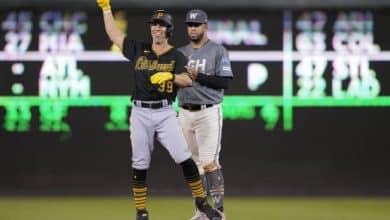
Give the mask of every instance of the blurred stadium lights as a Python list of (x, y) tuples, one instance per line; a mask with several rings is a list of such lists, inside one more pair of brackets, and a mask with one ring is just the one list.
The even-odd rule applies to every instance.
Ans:
[[(218, 8), (222, 9), (237, 8), (305, 8), (309, 7), (334, 8), (344, 8), (342, 7), (351, 8), (363, 8), (367, 7), (371, 8), (390, 7), (390, 0), (307, 0), (297, 0), (293, 1), (289, 0), (229, 0), (219, 1), (199, 0), (193, 1), (195, 0), (146, 0), (111, 0), (113, 5), (117, 7), (123, 7), (136, 9), (141, 8), (192, 8), (196, 7), (209, 8)], [(95, 0), (55, 0), (57, 1), (49, 0), (2, 0), (2, 4), (0, 4), (0, 8), (20, 7), (65, 7), (69, 8), (92, 7), (96, 7)]]

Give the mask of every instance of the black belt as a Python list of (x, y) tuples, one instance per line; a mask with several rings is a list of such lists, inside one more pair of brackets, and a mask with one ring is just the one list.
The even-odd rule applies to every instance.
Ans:
[(150, 101), (146, 101), (134, 100), (133, 103), (135, 106), (145, 108), (157, 109), (168, 106), (172, 104), (172, 101), (168, 100)]
[(197, 111), (205, 109), (213, 106), (213, 104), (201, 104), (203, 105), (195, 104), (184, 104), (180, 107), (182, 108), (190, 111)]

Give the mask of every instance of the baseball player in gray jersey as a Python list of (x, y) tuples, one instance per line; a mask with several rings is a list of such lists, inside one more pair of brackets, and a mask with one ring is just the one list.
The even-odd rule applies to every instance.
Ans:
[(122, 51), (124, 56), (132, 62), (134, 70), (133, 79), (135, 86), (132, 96), (133, 105), (130, 118), (130, 134), (132, 149), (132, 188), (136, 210), (136, 220), (149, 220), (149, 214), (146, 208), (147, 190), (146, 179), (154, 146), (153, 145), (155, 136), (167, 150), (176, 163), (181, 166), (186, 180), (191, 189), (197, 208), (210, 219), (221, 220), (221, 215), (209, 205), (202, 186), (202, 182), (196, 165), (188, 148), (173, 107), (172, 103), (176, 96), (178, 87), (191, 86), (193, 81), (196, 77), (196, 71), (191, 74), (185, 71), (187, 60), (185, 56), (167, 42), (174, 28), (172, 15), (163, 10), (158, 10), (153, 13), (149, 21), (152, 42), (147, 42), (132, 40), (124, 35), (116, 25), (111, 10), (110, 0), (97, 0), (98, 5), (102, 8), (106, 33), (110, 38)]
[[(197, 9), (189, 11), (186, 15), (186, 21), (188, 34), (190, 42), (189, 44), (178, 49), (188, 58), (187, 67), (191, 73), (193, 71), (197, 72), (197, 79), (193, 82), (192, 87), (180, 88), (178, 92), (179, 104), (179, 121), (188, 145), (201, 175), (203, 184), (207, 193), (212, 199), (216, 208), (220, 211), (225, 219), (223, 203), (224, 191), (224, 181), (219, 160), (219, 155), (221, 148), (222, 116), (221, 102), (223, 98), (224, 90), (228, 88), (229, 81), (233, 78), (230, 61), (228, 53), (224, 47), (208, 39), (207, 34), (207, 15), (203, 10)], [(196, 209), (195, 215), (191, 220), (197, 220), (208, 219), (205, 215)]]

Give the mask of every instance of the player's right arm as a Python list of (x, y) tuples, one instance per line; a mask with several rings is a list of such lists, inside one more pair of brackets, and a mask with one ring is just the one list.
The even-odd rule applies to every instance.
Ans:
[(177, 86), (182, 87), (192, 86), (192, 83), (196, 76), (195, 75), (188, 72), (184, 72), (179, 74), (175, 74), (170, 72), (157, 72), (150, 77), (150, 82), (153, 84), (160, 84), (160, 85), (166, 82), (167, 81), (173, 81)]
[(123, 48), (123, 43), (125, 36), (125, 35), (118, 27), (115, 22), (115, 20), (112, 14), (111, 9), (110, 0), (96, 0), (98, 5), (102, 9), (104, 18), (105, 29), (107, 34), (112, 42), (122, 50)]

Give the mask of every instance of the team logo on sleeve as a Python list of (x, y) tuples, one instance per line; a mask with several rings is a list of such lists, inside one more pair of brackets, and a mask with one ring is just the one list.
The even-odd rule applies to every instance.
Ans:
[(226, 58), (222, 58), (221, 63), (223, 72), (224, 71), (231, 71), (230, 59), (229, 61), (229, 59), (225, 57)]

